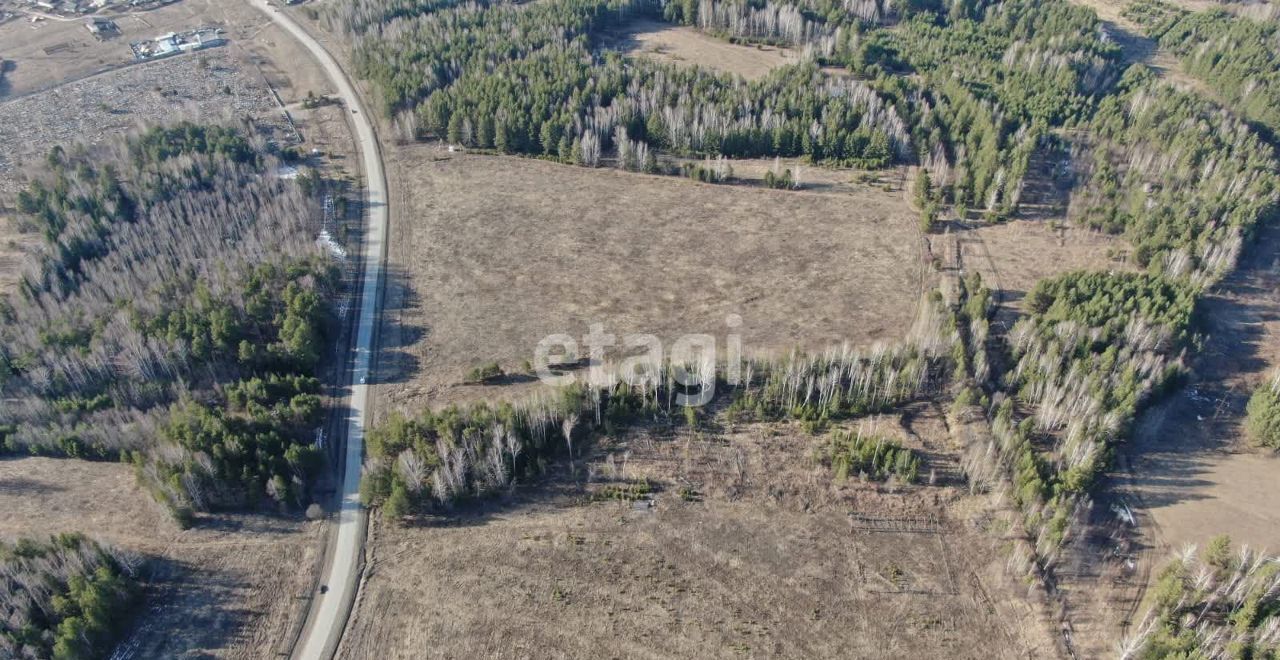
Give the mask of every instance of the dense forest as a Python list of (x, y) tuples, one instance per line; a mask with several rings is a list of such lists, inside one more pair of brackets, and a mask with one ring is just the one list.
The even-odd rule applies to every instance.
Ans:
[(136, 578), (138, 559), (126, 553), (100, 545), (79, 535), (62, 534), (43, 542), (23, 538), (11, 543), (0, 542), (0, 656), (7, 658), (52, 658), (58, 660), (83, 660), (105, 657), (132, 617), (140, 598), (140, 588)]
[(1027, 314), (1009, 331), (1008, 342), (1016, 366), (1004, 375), (1003, 390), (1031, 407), (1033, 414), (1020, 420), (1012, 398), (1004, 399), (996, 408), (992, 428), (996, 446), (990, 457), (1001, 462), (1012, 480), (1013, 497), (1028, 514), (1027, 526), (1038, 534), (1046, 552), (1061, 541), (1074, 510), (1109, 464), (1114, 444), (1124, 439), (1141, 406), (1165, 387), (1183, 370), (1182, 352), (1188, 343), (1196, 299), (1195, 291), (1188, 286), (1153, 275), (1078, 272), (1039, 282), (1026, 298)]
[(354, 58), (358, 72), (378, 84), (390, 113), (411, 115), (408, 121), (425, 132), (464, 145), (596, 165), (620, 136), (680, 155), (793, 156), (805, 154), (818, 161), (859, 162), (879, 166), (909, 155), (905, 128), (895, 112), (860, 82), (825, 78), (815, 67), (781, 72), (755, 84), (705, 71), (629, 61), (593, 48), (593, 35), (656, 10), (647, 0), (558, 0), (527, 6), (501, 4), (440, 6), (422, 2), (412, 16), (400, 13), (388, 24), (367, 26), (349, 17), (332, 19), (355, 41)]
[[(1197, 343), (1195, 317), (1197, 302), (1206, 291), (1236, 266), (1237, 257), (1261, 224), (1275, 219), (1280, 166), (1270, 146), (1251, 128), (1211, 102), (1163, 83), (1142, 67), (1133, 67), (1100, 103), (1078, 141), (1089, 158), (1080, 170), (1072, 201), (1073, 218), (1096, 229), (1125, 234), (1134, 245), (1133, 259), (1145, 272), (1077, 272), (1039, 282), (1023, 299), (1024, 315), (991, 350), (991, 361), (1011, 366), (980, 386), (991, 394), (989, 443), (969, 448), (963, 465), (972, 483), (989, 485), (1019, 506), (1028, 543), (1015, 562), (1032, 577), (1052, 572), (1061, 547), (1089, 510), (1093, 490), (1145, 405), (1179, 380)], [(1262, 438), (1270, 414), (1266, 392), (1251, 405), (1250, 424)]]
[(1280, 70), (1274, 64), (1280, 56), (1280, 31), (1275, 21), (1262, 21), (1236, 16), (1222, 9), (1189, 12), (1159, 0), (1142, 0), (1126, 6), (1125, 15), (1139, 23), (1148, 35), (1158, 40), (1160, 46), (1178, 56), (1185, 71), (1201, 80), (1233, 110), (1266, 129), (1273, 140), (1280, 129)]
[(1017, 211), (1031, 154), (1056, 138), (1051, 128), (1087, 122), (1096, 103), (1120, 77), (1119, 49), (1094, 37), (1100, 25), (1093, 12), (1062, 2), (1008, 2), (988, 6), (957, 3), (947, 17), (924, 11), (892, 29), (871, 30), (860, 39), (858, 48), (836, 60), (892, 98), (910, 126), (918, 163), (929, 170), (934, 187), (962, 218), (968, 209), (983, 209), (987, 219), (1002, 220)]
[(133, 461), (145, 485), (176, 512), (252, 504), (266, 495), (291, 506), (301, 503), (321, 457), (311, 446), (322, 411), (317, 370), (332, 326), (330, 304), (341, 285), (338, 268), (314, 241), (322, 212), (297, 182), (272, 175), (282, 165), (254, 127), (181, 124), (120, 139), (101, 150), (55, 148), (15, 201), (20, 229), (41, 234), (45, 241), (24, 266), (18, 292), (0, 303), (0, 390), (7, 402), (0, 414), (0, 452)]
[(1252, 236), (1258, 224), (1273, 219), (1280, 196), (1280, 182), (1274, 150), (1254, 131), (1223, 109), (1206, 100), (1158, 82), (1150, 72), (1136, 67), (1129, 71), (1116, 93), (1103, 101), (1091, 125), (1096, 143), (1089, 175), (1073, 201), (1082, 222), (1097, 229), (1126, 235), (1135, 246), (1133, 257), (1139, 265), (1173, 277), (1189, 277), (1199, 284), (1212, 283), (1234, 268), (1241, 246)]
[(1014, 500), (1022, 507), (1040, 558), (1052, 557), (1100, 474), (1110, 466), (1115, 444), (1123, 441), (1145, 402), (1168, 386), (1185, 368), (1187, 351), (1192, 349), (1195, 303), (1206, 290), (1234, 268), (1240, 252), (1261, 224), (1274, 219), (1280, 192), (1280, 165), (1272, 149), (1254, 130), (1211, 102), (1167, 85), (1142, 67), (1131, 67), (1082, 127), (1088, 130), (1089, 160), (1085, 162), (1072, 201), (1074, 219), (1096, 229), (1126, 235), (1134, 246), (1133, 259), (1146, 273), (1074, 273), (1038, 283), (1024, 298), (1024, 316), (1007, 334), (1007, 349), (1015, 367), (987, 387), (997, 395), (992, 417), (993, 445), (967, 466), (971, 477), (985, 479), (996, 462)]
[(1118, 650), (1121, 657), (1148, 659), (1169, 658), (1272, 658), (1280, 649), (1280, 588), (1280, 561), (1275, 557), (1243, 547), (1234, 547), (1229, 537), (1219, 536), (1210, 540), (1202, 550), (1190, 545), (1161, 570), (1150, 595), (1148, 611)]
[[(1094, 14), (1063, 2), (956, 3), (948, 8), (918, 2), (886, 7), (871, 3), (731, 4), (706, 0), (698, 4), (644, 0), (558, 0), (521, 6), (499, 3), (401, 2), (362, 0), (336, 4), (327, 14), (328, 25), (351, 38), (357, 70), (381, 90), (385, 108), (403, 132), (501, 152), (535, 155), (593, 166), (612, 158), (624, 167), (654, 171), (657, 152), (689, 157), (803, 157), (813, 162), (872, 168), (919, 161), (930, 169), (940, 194), (963, 209), (985, 209), (996, 219), (1016, 211), (1028, 160), (1052, 124), (1085, 120), (1092, 103), (1118, 78), (1118, 49), (1091, 37), (1099, 27)], [(752, 82), (702, 69), (667, 65), (610, 51), (607, 36), (637, 18), (661, 18), (740, 38), (805, 45), (806, 58)], [(877, 26), (889, 16), (896, 24), (892, 31)]]

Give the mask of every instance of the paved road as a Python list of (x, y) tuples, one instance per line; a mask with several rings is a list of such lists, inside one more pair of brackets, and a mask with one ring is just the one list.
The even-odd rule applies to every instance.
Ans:
[(365, 381), (370, 371), (378, 298), (383, 276), (388, 218), (386, 180), (377, 141), (365, 107), (343, 70), (328, 52), (289, 16), (266, 0), (248, 0), (302, 43), (322, 65), (351, 114), (365, 175), (368, 213), (364, 244), (364, 270), (355, 347), (356, 353), (351, 375), (351, 391), (338, 524), (328, 554), (327, 570), (320, 582), (328, 587), (326, 593), (315, 595), (302, 636), (294, 650), (294, 658), (324, 660), (333, 656), (340, 640), (357, 591), (359, 562), (365, 538), (365, 519), (359, 500), (359, 485), (368, 398), (368, 386)]

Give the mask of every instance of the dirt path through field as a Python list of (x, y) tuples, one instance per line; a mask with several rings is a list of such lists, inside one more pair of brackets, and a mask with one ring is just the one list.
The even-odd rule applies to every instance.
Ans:
[(1133, 444), (1126, 451), (1132, 466), (1127, 488), (1149, 512), (1156, 529), (1150, 531), (1152, 552), (1159, 553), (1177, 549), (1188, 543), (1202, 544), (1215, 534), (1228, 533), (1239, 543), (1275, 550), (1280, 547), (1280, 458), (1249, 445), (1244, 436), (1245, 405), (1253, 389), (1280, 360), (1280, 274), (1275, 257), (1280, 246), (1280, 228), (1264, 229), (1233, 275), (1203, 301), (1200, 313), (1207, 342), (1194, 363), (1191, 383), (1142, 416)]

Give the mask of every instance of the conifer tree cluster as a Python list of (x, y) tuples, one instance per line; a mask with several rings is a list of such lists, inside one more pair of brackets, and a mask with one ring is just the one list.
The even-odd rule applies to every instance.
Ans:
[[(386, 110), (402, 131), (473, 148), (546, 157), (593, 167), (641, 151), (690, 158), (802, 157), (812, 162), (866, 168), (917, 162), (931, 170), (941, 200), (965, 208), (983, 209), (992, 220), (1016, 213), (1029, 157), (1049, 136), (1051, 126), (1086, 121), (1095, 102), (1118, 78), (1118, 49), (1095, 38), (1100, 25), (1093, 13), (1062, 2), (953, 3), (781, 2), (665, 2), (654, 0), (557, 0), (530, 5), (355, 0), (335, 5), (326, 15), (330, 26), (351, 37), (357, 70), (380, 89)], [(677, 67), (611, 51), (606, 36), (638, 18), (665, 19), (734, 40), (783, 44), (803, 51), (803, 59), (751, 82), (698, 67)]]
[(58, 660), (75, 660), (105, 657), (132, 617), (140, 599), (140, 587), (137, 580), (138, 559), (130, 554), (91, 541), (79, 534), (59, 534), (44, 542), (26, 538), (0, 543), (0, 656), (8, 658), (52, 658)]

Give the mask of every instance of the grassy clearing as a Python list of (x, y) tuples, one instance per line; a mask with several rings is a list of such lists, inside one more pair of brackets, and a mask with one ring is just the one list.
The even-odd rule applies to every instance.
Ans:
[(590, 323), (600, 323), (611, 334), (652, 333), (667, 343), (685, 333), (712, 333), (723, 346), (728, 315), (740, 314), (743, 346), (749, 352), (786, 352), (795, 347), (821, 349), (847, 342), (855, 346), (900, 338), (911, 324), (919, 298), (921, 269), (914, 214), (902, 197), (866, 188), (861, 194), (816, 194), (699, 184), (685, 180), (563, 166), (534, 160), (449, 154), (438, 148), (407, 149), (398, 169), (404, 181), (401, 221), (394, 223), (383, 357), (380, 361), (380, 399), (388, 407), (415, 413), (425, 405), (469, 398), (477, 388), (457, 387), (474, 367), (496, 361), (507, 373), (519, 372), (539, 340), (551, 333), (586, 334)]
[(629, 55), (647, 57), (662, 62), (686, 66), (700, 66), (754, 80), (762, 77), (775, 68), (798, 61), (798, 55), (794, 51), (780, 47), (732, 44), (688, 26), (680, 26), (653, 20), (636, 20), (616, 37), (617, 41), (614, 47)]

